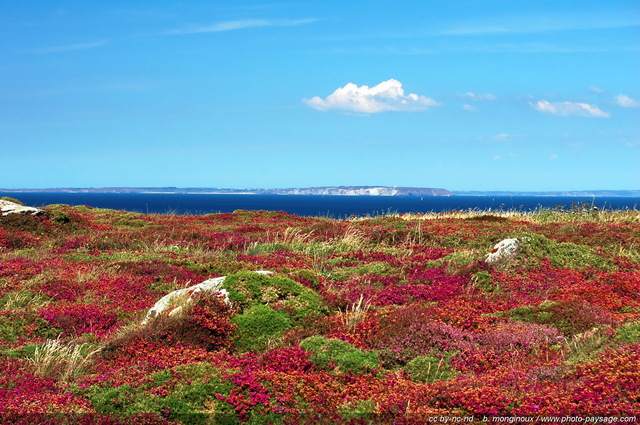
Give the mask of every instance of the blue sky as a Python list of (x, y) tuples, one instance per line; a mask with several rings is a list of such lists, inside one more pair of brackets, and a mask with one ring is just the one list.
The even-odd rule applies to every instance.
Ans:
[(243, 188), (277, 188), (341, 185), (371, 185), (441, 187), (453, 190), (551, 190), (640, 189), (640, 3), (636, 1), (463, 0), (379, 1), (193, 1), (173, 2), (0, 0), (0, 188), (151, 186)]

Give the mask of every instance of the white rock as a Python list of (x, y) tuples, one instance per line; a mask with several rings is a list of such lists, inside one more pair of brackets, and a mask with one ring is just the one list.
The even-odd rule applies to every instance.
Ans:
[(519, 240), (514, 238), (503, 240), (496, 244), (491, 252), (485, 257), (485, 261), (490, 264), (495, 265), (504, 263), (513, 260), (518, 254), (521, 250), (521, 246)]
[[(229, 303), (228, 294), (226, 290), (221, 288), (226, 276), (206, 280), (198, 284), (171, 292), (160, 299), (149, 311), (141, 324), (145, 325), (153, 318), (165, 313), (169, 317), (177, 315), (184, 311), (185, 307), (189, 307), (202, 293), (218, 293), (222, 295), (227, 303)], [(257, 274), (270, 275), (274, 273), (270, 271), (256, 271)]]
[(4, 216), (14, 213), (30, 214), (36, 216), (44, 213), (45, 211), (37, 208), (25, 206), (9, 201), (0, 199), (0, 207), (1, 215)]

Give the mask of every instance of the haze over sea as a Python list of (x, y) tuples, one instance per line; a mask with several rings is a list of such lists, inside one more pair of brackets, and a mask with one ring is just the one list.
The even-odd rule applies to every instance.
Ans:
[(174, 214), (193, 214), (226, 213), (241, 209), (281, 211), (302, 216), (321, 216), (333, 218), (345, 218), (351, 216), (379, 215), (389, 213), (415, 213), (442, 212), (458, 210), (513, 210), (527, 212), (543, 208), (555, 208), (559, 206), (570, 210), (574, 205), (587, 203), (601, 210), (615, 210), (636, 209), (640, 208), (640, 197), (596, 197), (530, 196), (427, 196), (423, 197), (403, 196), (330, 196), (308, 195), (252, 195), (172, 194), (106, 193), (42, 193), (12, 192), (0, 194), (18, 199), (26, 205), (38, 207), (54, 204), (83, 205), (94, 207), (145, 213)]

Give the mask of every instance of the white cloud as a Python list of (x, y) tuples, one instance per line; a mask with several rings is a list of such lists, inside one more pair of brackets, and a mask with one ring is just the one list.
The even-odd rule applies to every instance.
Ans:
[(238, 30), (243, 29), (265, 27), (280, 27), (297, 26), (311, 23), (316, 21), (316, 19), (281, 20), (256, 19), (250, 19), (246, 20), (238, 20), (224, 21), (205, 26), (193, 26), (182, 29), (170, 31), (169, 34), (186, 34), (211, 33)]
[(563, 116), (577, 116), (592, 117), (605, 118), (610, 116), (610, 114), (600, 109), (596, 106), (585, 103), (575, 102), (550, 102), (545, 100), (541, 100), (535, 103), (530, 102), (530, 105), (536, 110), (540, 112)]
[(474, 112), (478, 110), (477, 108), (471, 105), (467, 104), (464, 104), (462, 108), (467, 111), (472, 112)]
[(616, 104), (617, 104), (622, 107), (629, 108), (635, 108), (640, 107), (640, 102), (629, 97), (629, 96), (620, 94), (622, 95), (619, 95), (614, 97)]
[(334, 110), (370, 114), (391, 111), (420, 111), (439, 104), (433, 99), (412, 93), (405, 95), (402, 83), (394, 79), (390, 79), (372, 87), (350, 83), (338, 89), (324, 99), (317, 96), (310, 99), (303, 99), (304, 103), (310, 107), (321, 111)]
[(595, 86), (591, 85), (593, 86), (589, 86), (588, 89), (589, 91), (594, 93), (601, 94), (605, 92), (602, 88)]
[(549, 159), (552, 160), (556, 160), (560, 157), (557, 154), (553, 154), (549, 156)]
[(494, 155), (492, 159), (494, 160), (498, 160), (502, 159), (502, 156), (500, 155)]
[(467, 92), (462, 96), (469, 99), (473, 101), (494, 101), (497, 99), (495, 95), (491, 94), (482, 94), (482, 95), (471, 92)]

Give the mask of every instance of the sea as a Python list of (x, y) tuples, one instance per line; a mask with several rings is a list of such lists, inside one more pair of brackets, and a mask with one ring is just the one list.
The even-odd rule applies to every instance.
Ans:
[(83, 205), (93, 207), (144, 213), (187, 215), (200, 215), (214, 213), (226, 213), (238, 210), (259, 210), (280, 211), (301, 216), (323, 217), (341, 219), (356, 216), (374, 216), (399, 213), (420, 213), (476, 210), (489, 211), (511, 211), (528, 212), (544, 209), (564, 208), (568, 210), (587, 204), (602, 210), (638, 210), (640, 206), (640, 197), (594, 197), (532, 196), (427, 196), (423, 197), (373, 196), (285, 195), (192, 194), (112, 193), (10, 192), (0, 192), (0, 197), (7, 196), (17, 199), (26, 205), (40, 207), (54, 204)]

